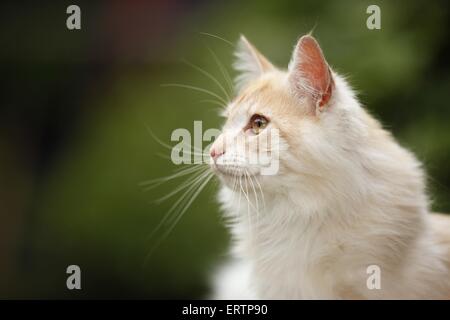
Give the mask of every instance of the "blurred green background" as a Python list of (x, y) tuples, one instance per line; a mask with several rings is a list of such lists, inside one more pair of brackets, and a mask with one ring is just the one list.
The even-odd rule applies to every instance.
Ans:
[[(166, 143), (170, 143), (170, 133), (176, 128), (193, 129), (193, 120), (203, 120), (203, 128), (217, 128), (221, 124), (215, 105), (201, 102), (209, 96), (180, 88), (160, 87), (164, 83), (185, 83), (220, 92), (210, 79), (183, 63), (183, 59), (200, 66), (226, 83), (209, 49), (214, 51), (224, 65), (230, 70), (233, 48), (226, 42), (202, 33), (217, 35), (235, 43), (241, 32), (278, 66), (286, 67), (297, 38), (313, 29), (330, 64), (350, 80), (364, 105), (391, 130), (403, 145), (413, 150), (424, 163), (429, 174), (429, 187), (433, 210), (450, 212), (450, 134), (448, 101), (450, 89), (449, 9), (447, 1), (318, 1), (310, 0), (274, 1), (115, 1), (98, 2), (76, 1), (82, 12), (82, 30), (70, 32), (66, 27), (66, 9), (72, 2), (2, 3), (0, 25), (2, 89), (0, 113), (0, 298), (202, 298), (207, 294), (211, 275), (215, 267), (226, 255), (229, 240), (215, 199), (216, 184), (212, 183), (193, 204), (170, 235), (144, 263), (153, 241), (149, 236), (174, 200), (157, 205), (153, 201), (170, 191), (183, 180), (177, 180), (145, 193), (140, 185), (142, 181), (170, 174), (176, 167), (157, 154), (171, 155), (147, 131), (146, 124)], [(82, 272), (82, 290), (66, 290), (66, 267), (72, 264), (80, 265)], [(366, 7), (375, 3), (381, 7), (382, 30), (366, 29)]]

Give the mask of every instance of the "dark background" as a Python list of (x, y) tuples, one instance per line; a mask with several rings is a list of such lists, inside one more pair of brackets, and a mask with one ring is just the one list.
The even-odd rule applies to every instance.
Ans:
[[(152, 201), (172, 190), (181, 181), (176, 181), (147, 192), (139, 185), (142, 181), (171, 173), (176, 167), (156, 154), (171, 155), (148, 133), (147, 126), (166, 143), (170, 143), (170, 133), (177, 128), (193, 129), (193, 120), (203, 120), (203, 128), (220, 127), (215, 105), (204, 103), (208, 96), (180, 88), (161, 87), (163, 83), (174, 82), (194, 85), (221, 93), (210, 79), (183, 63), (183, 59), (200, 66), (224, 82), (224, 78), (209, 48), (230, 71), (233, 47), (226, 42), (202, 33), (217, 35), (235, 43), (241, 32), (278, 66), (286, 67), (297, 38), (313, 29), (331, 65), (349, 78), (364, 105), (391, 130), (403, 145), (414, 151), (423, 162), (429, 175), (429, 191), (433, 210), (450, 212), (450, 125), (449, 14), (448, 1), (202, 1), (116, 1), (99, 2), (85, 1), (68, 2), (2, 3), (0, 14), (0, 61), (2, 85), (0, 115), (0, 298), (201, 298), (207, 294), (209, 280), (216, 264), (223, 259), (227, 251), (228, 238), (214, 197), (216, 186), (213, 182), (193, 204), (168, 238), (146, 259), (153, 240), (149, 236), (173, 201), (156, 204)], [(82, 291), (69, 291), (66, 287), (66, 267), (72, 264), (80, 265), (82, 272)], [(66, 29), (66, 7), (76, 3), (81, 9), (82, 29), (73, 31)], [(372, 3), (381, 7), (382, 30), (368, 30), (366, 9)]]

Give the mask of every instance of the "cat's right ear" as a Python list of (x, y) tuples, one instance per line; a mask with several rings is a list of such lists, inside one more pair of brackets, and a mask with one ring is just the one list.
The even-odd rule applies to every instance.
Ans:
[(236, 48), (235, 55), (236, 59), (233, 65), (234, 69), (239, 73), (235, 80), (236, 89), (238, 92), (250, 82), (266, 72), (274, 69), (274, 66), (244, 37), (246, 36), (241, 35)]

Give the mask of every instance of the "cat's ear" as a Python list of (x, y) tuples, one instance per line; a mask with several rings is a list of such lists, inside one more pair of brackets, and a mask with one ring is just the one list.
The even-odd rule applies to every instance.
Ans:
[(307, 96), (312, 102), (315, 107), (315, 112), (320, 112), (324, 110), (331, 98), (334, 84), (331, 71), (319, 45), (315, 39), (309, 35), (302, 36), (296, 45), (289, 67), (289, 80), (295, 93), (301, 96)]
[(236, 88), (238, 92), (250, 81), (255, 79), (261, 75), (266, 72), (274, 69), (274, 66), (244, 37), (246, 36), (241, 35), (236, 48), (235, 55), (236, 59), (233, 65), (234, 69), (239, 73), (235, 80)]

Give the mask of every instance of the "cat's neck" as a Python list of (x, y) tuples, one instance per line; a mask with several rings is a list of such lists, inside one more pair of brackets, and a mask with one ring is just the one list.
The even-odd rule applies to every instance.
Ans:
[[(267, 292), (266, 298), (285, 296), (301, 298), (327, 297), (333, 298), (332, 288), (336, 282), (345, 283), (356, 276), (361, 278), (358, 282), (365, 283), (367, 265), (373, 264), (384, 266), (384, 257), (406, 256), (418, 238), (422, 236), (424, 230), (423, 217), (419, 208), (390, 208), (391, 220), (380, 214), (378, 202), (369, 200), (363, 201), (356, 200), (343, 206), (339, 201), (318, 204), (311, 200), (307, 205), (300, 205), (308, 202), (298, 194), (290, 192), (266, 197), (266, 204), (259, 213), (251, 205), (247, 207), (246, 202), (234, 207), (234, 221), (231, 225), (231, 230), (236, 242), (234, 248), (235, 255), (251, 262), (259, 292)], [(333, 274), (333, 281), (322, 283), (324, 274), (329, 274)], [(404, 229), (399, 225), (392, 227), (400, 216), (403, 223), (409, 227)], [(416, 209), (416, 212), (403, 212)], [(389, 268), (395, 267), (391, 262)], [(384, 241), (389, 238), (389, 244)], [(250, 201), (257, 200), (249, 197)]]

